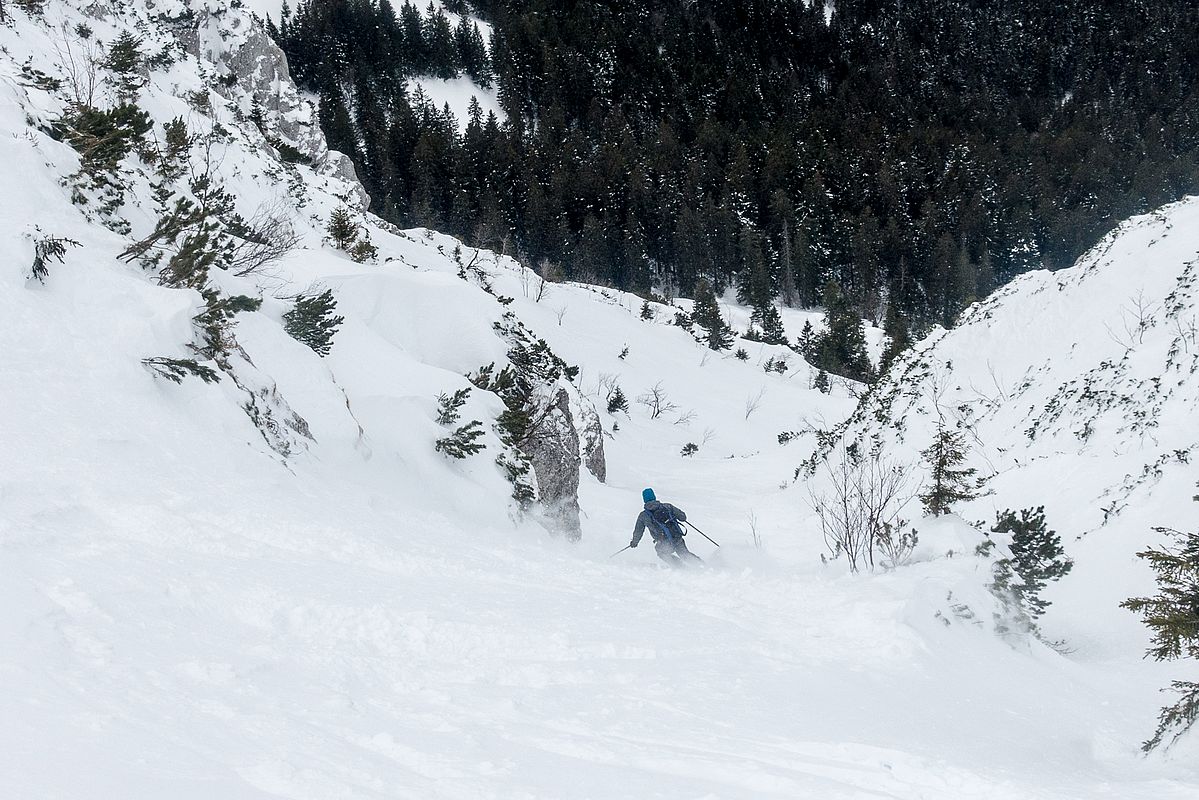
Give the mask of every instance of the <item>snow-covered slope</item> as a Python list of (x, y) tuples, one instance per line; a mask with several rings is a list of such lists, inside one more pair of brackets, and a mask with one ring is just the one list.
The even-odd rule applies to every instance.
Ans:
[(1142, 646), (1145, 634), (1133, 615), (1110, 611), (1123, 599), (1152, 588), (1152, 577), (1134, 553), (1158, 539), (1152, 527), (1194, 528), (1199, 467), (1192, 461), (1199, 446), (1199, 313), (1196, 280), (1199, 275), (1199, 198), (1190, 198), (1123, 224), (1068, 271), (1029, 273), (969, 310), (953, 330), (932, 335), (906, 355), (854, 414), (844, 439), (883, 449), (899, 460), (914, 464), (932, 439), (938, 414), (968, 433), (970, 464), (986, 477), (989, 494), (962, 508), (965, 517), (993, 520), (996, 510), (1045, 505), (1048, 523), (1060, 533), (1079, 566), (1046, 595), (1059, 605), (1047, 621), (1048, 633), (1089, 654), (1119, 657)]
[[(359, 209), (360, 192), (344, 160), (330, 153), (268, 43), (245, 12), (214, 2), (48, 3), (44, 20), (16, 11), (0, 40), (0, 504), (0, 796), (48, 798), (743, 797), (1194, 797), (1199, 775), (1185, 756), (1145, 762), (1137, 753), (1167, 671), (1138, 661), (1139, 642), (1111, 653), (1112, 637), (1069, 658), (1035, 644), (1015, 648), (946, 610), (947, 594), (985, 614), (985, 563), (928, 550), (915, 566), (866, 578), (823, 567), (805, 506), (786, 485), (815, 438), (854, 410), (848, 386), (825, 395), (811, 389), (812, 371), (787, 350), (747, 343), (748, 360), (704, 349), (660, 305), (643, 321), (639, 298), (586, 286), (546, 285), (515, 263), (427, 231), (395, 231), (357, 214), (380, 255), (359, 265), (322, 240), (334, 208)], [(298, 233), (298, 247), (267, 269), (242, 277), (213, 268), (214, 288), (264, 299), (261, 309), (236, 316), (236, 344), (220, 383), (156, 379), (141, 359), (194, 356), (199, 291), (160, 285), (157, 271), (118, 257), (159, 220), (150, 164), (134, 153), (123, 159), (124, 202), (107, 211), (71, 202), (79, 153), (46, 133), (68, 108), (64, 94), (29, 70), (65, 80), (83, 21), (99, 43), (135, 30), (149, 52), (170, 51), (136, 95), (157, 129), (179, 116), (201, 140), (187, 158), (228, 190), (242, 216), (282, 208)], [(463, 413), (488, 422), (485, 453), (457, 462), (435, 452), (437, 395), (467, 386), (464, 374), (507, 358), (509, 345), (493, 327), (511, 313), (578, 371), (571, 402), (597, 404), (605, 433), (606, 483), (581, 470), (582, 541), (569, 545), (512, 504), (509, 485), (493, 460), (503, 447), (490, 424), (503, 408), (497, 396), (476, 389)], [(646, 484), (680, 506), (722, 546), (688, 536), (716, 570), (686, 574), (660, 570), (648, 546), (621, 554)], [(281, 323), (294, 295), (316, 284), (333, 290), (345, 321), (325, 359), (288, 336)], [(50, 235), (74, 240), (43, 282), (29, 276), (35, 243)], [(927, 542), (967, 541), (976, 533), (952, 520), (921, 529)], [(658, 385), (670, 408), (655, 418), (636, 400)], [(630, 398), (629, 414), (602, 411), (613, 384)], [(312, 164), (282, 162), (285, 143)], [(807, 432), (783, 448), (780, 431)], [(794, 334), (808, 314), (785, 315)], [(785, 357), (783, 374), (762, 366)]]

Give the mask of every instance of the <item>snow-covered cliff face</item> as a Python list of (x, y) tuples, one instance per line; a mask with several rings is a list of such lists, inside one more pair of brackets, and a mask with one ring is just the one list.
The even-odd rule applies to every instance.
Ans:
[[(17, 13), (8, 32), (5, 90), (11, 100), (5, 122), (11, 137), (11, 163), (28, 172), (21, 185), (45, 190), (35, 199), (17, 192), (5, 196), (11, 252), (32, 263), (37, 247), (62, 239), (66, 250), (45, 281), (35, 280), (26, 288), (54, 295), (71, 283), (71, 271), (84, 262), (102, 274), (120, 264), (114, 279), (164, 285), (177, 318), (169, 337), (144, 337), (127, 357), (132, 365), (148, 357), (184, 357), (204, 342), (199, 323), (189, 332), (186, 317), (200, 313), (202, 291), (264, 300), (262, 309), (240, 312), (226, 330), (229, 354), (221, 358), (225, 388), (211, 388), (245, 411), (271, 450), (287, 458), (331, 447), (326, 426), (310, 419), (325, 413), (290, 401), (283, 376), (297, 356), (325, 395), (340, 399), (326, 425), (358, 431), (357, 444), (376, 436), (356, 415), (357, 391), (328, 368), (329, 363), (370, 360), (378, 355), (354, 351), (353, 327), (364, 323), (353, 302), (378, 303), (367, 291), (358, 296), (348, 285), (356, 280), (398, 285), (384, 316), (411, 315), (408, 284), (415, 269), (448, 273), (444, 300), (434, 304), (445, 321), (430, 327), (458, 340), (458, 345), (423, 352), (401, 339), (388, 344), (419, 365), (452, 372), (422, 383), (428, 399), (463, 383), (466, 372), (489, 363), (507, 364), (507, 344), (489, 329), (506, 311), (501, 297), (459, 277), (463, 258), (519, 274), (516, 262), (472, 251), (454, 256), (457, 243), (396, 233), (361, 213), (368, 201), (347, 158), (327, 149), (312, 102), (303, 99), (290, 79), (284, 55), (247, 11), (210, 1), (154, 3), (51, 3), (40, 18)], [(568, 384), (577, 415), (556, 400), (558, 387), (542, 387), (536, 401), (551, 409), (542, 422), (555, 433), (538, 436), (530, 451), (549, 513), (543, 521), (572, 535), (579, 533), (577, 490), (580, 464), (587, 459), (594, 474), (603, 475), (602, 445), (594, 430), (581, 440), (573, 419), (599, 421), (590, 399)], [(163, 263), (182, 248), (188, 229), (171, 236), (158, 235), (181, 200), (203, 207), (228, 205), (214, 214), (234, 247), (254, 250), (238, 237), (238, 224), (249, 224), (251, 245), (266, 234), (282, 244), (276, 257), (247, 270), (242, 262), (194, 280), (177, 279)], [(294, 346), (279, 324), (292, 296), (317, 286), (334, 288), (348, 321), (334, 356), (326, 363)], [(80, 108), (146, 111), (143, 142), (126, 148), (115, 164), (98, 164), (76, 134)], [(337, 207), (350, 210), (365, 239), (375, 241), (379, 254), (363, 268), (323, 245), (328, 219)], [(141, 60), (123, 73), (111, 65), (121, 34), (135, 35)], [(174, 120), (189, 142), (172, 157), (168, 126)], [(275, 364), (266, 353), (279, 346), (285, 350)], [(489, 428), (495, 410), (479, 406)], [(127, 306), (107, 310), (115, 316), (132, 312)], [(499, 519), (508, 516), (502, 505), (490, 510)], [(503, 447), (489, 431), (491, 449)], [(9, 279), (22, 280), (15, 264)]]
[(1027, 274), (968, 311), (954, 330), (936, 332), (906, 354), (852, 415), (841, 443), (880, 449), (902, 462), (917, 465), (933, 437), (939, 417), (967, 434), (969, 464), (987, 479), (989, 494), (959, 509), (966, 518), (994, 520), (995, 510), (1044, 505), (1050, 525), (1059, 531), (1079, 567), (1049, 594), (1076, 612), (1083, 629), (1070, 631), (1072, 642), (1099, 640), (1113, 624), (1134, 640), (1140, 634), (1131, 615), (1096, 614), (1094, 608), (1110, 609), (1127, 596), (1149, 588), (1147, 572), (1133, 554), (1155, 539), (1155, 525), (1192, 529), (1198, 508), (1192, 500), (1199, 472), (1199, 284), (1199, 199), (1191, 198), (1123, 224), (1069, 270)]

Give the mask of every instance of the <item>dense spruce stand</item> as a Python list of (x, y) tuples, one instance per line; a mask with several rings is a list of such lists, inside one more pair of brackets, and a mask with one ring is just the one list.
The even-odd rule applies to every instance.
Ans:
[[(273, 26), (300, 83), (322, 98), (321, 122), (332, 146), (353, 156), (379, 215), (399, 224), (429, 226), (566, 271), (569, 277), (640, 291), (691, 296), (697, 277), (709, 277), (718, 292), (734, 283), (742, 299), (760, 308), (777, 298), (789, 305), (819, 305), (832, 284), (863, 317), (914, 327), (951, 323), (963, 307), (1024, 270), (1066, 267), (1120, 220), (1199, 189), (1197, 93), (1199, 6), (1188, 0), (1139, 0), (1118, 4), (1072, 0), (906, 0), (842, 0), (828, 13), (824, 3), (692, 0), (622, 2), (481, 0), (445, 3), (459, 23), (435, 7), (376, 0), (322, 0), (300, 3)], [(405, 81), (414, 76), (468, 76), (481, 86), (495, 86), (507, 117), (501, 120), (473, 105), (464, 128)], [(494, 26), (489, 47), (472, 14)]]

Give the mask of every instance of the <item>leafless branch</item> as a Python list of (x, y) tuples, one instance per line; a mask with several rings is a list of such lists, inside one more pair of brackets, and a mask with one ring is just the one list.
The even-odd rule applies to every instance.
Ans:
[(752, 394), (747, 396), (745, 404), (745, 413), (744, 417), (747, 421), (751, 415), (758, 409), (766, 392), (766, 387), (761, 387), (756, 394)]
[(879, 455), (862, 457), (843, 452), (838, 463), (824, 462), (827, 489), (823, 492), (809, 491), (809, 504), (818, 516), (827, 547), (834, 558), (845, 555), (852, 572), (874, 568), (876, 549), (888, 556), (898, 544), (898, 538), (906, 524), (898, 515), (916, 494), (907, 470), (896, 463)]
[(658, 419), (662, 414), (677, 411), (677, 405), (669, 401), (660, 381), (637, 398), (637, 402), (649, 410), (651, 419)]

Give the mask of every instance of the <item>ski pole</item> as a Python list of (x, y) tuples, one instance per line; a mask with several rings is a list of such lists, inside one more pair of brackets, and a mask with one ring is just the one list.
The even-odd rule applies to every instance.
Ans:
[(615, 553), (608, 557), (612, 558), (626, 550), (631, 549), (632, 545), (626, 545), (625, 547)]
[(697, 532), (701, 534), (705, 538), (716, 546), (720, 547), (719, 543), (718, 543), (697, 527), (689, 522), (683, 522)]

